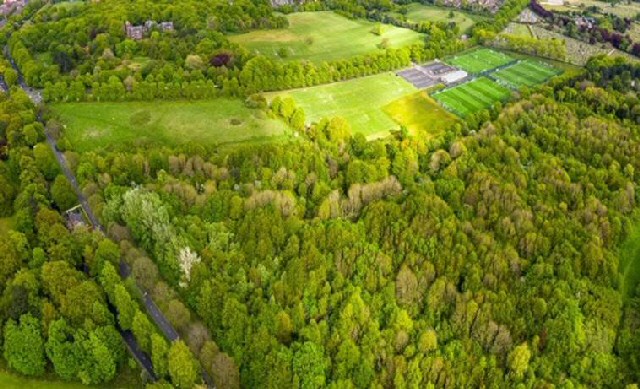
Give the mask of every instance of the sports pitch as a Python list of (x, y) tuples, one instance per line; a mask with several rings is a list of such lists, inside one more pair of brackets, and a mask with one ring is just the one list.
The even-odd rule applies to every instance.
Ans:
[(481, 77), (476, 79), (443, 91), (433, 94), (432, 97), (442, 104), (447, 109), (454, 112), (463, 117), (468, 115), (490, 107), (497, 102), (507, 99), (512, 94), (510, 90), (486, 77)]
[(455, 56), (444, 61), (467, 72), (473, 74), (484, 72), (510, 63), (514, 61), (514, 59), (506, 54), (489, 49), (483, 48)]
[(512, 88), (517, 89), (525, 86), (528, 87), (540, 84), (546, 81), (550, 78), (560, 73), (560, 71), (546, 64), (536, 61), (528, 60), (524, 60), (515, 64), (497, 71), (491, 74), (491, 77)]

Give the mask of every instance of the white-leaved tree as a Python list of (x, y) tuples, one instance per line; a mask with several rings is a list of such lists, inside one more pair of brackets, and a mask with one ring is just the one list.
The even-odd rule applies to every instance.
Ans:
[(192, 267), (196, 264), (200, 263), (201, 259), (196, 252), (191, 251), (190, 247), (185, 247), (180, 250), (178, 258), (180, 267), (183, 273), (183, 276), (179, 286), (186, 287), (190, 279), (190, 275)]

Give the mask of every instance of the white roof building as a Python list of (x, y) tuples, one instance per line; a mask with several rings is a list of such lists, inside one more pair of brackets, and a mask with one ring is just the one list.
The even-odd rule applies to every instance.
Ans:
[(467, 77), (468, 73), (466, 71), (458, 70), (442, 75), (441, 77), (441, 81), (448, 85), (449, 84), (454, 83), (463, 79)]

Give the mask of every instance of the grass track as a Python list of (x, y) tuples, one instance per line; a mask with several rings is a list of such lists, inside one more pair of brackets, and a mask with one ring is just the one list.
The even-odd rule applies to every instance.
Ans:
[(423, 35), (410, 30), (389, 25), (383, 25), (383, 32), (381, 36), (376, 35), (371, 32), (377, 23), (361, 20), (351, 20), (329, 11), (319, 12), (298, 12), (287, 15), (289, 22), (289, 27), (285, 29), (261, 30), (228, 37), (231, 41), (246, 47), (251, 51), (258, 52), (273, 58), (280, 58), (277, 53), (279, 49), (284, 48), (288, 50), (289, 54), (286, 60), (307, 60), (318, 63), (328, 61), (348, 58), (381, 50), (378, 46), (384, 39), (388, 40), (389, 47), (398, 48), (422, 42)]
[(62, 121), (67, 127), (65, 133), (75, 151), (88, 151), (101, 148), (123, 149), (138, 144), (166, 145), (171, 146), (193, 143), (206, 145), (264, 139), (274, 140), (285, 134), (286, 126), (280, 120), (268, 119), (262, 111), (247, 109), (241, 100), (221, 99), (190, 102), (182, 101), (103, 103), (75, 103), (55, 104), (51, 106), (54, 113), (59, 115)]

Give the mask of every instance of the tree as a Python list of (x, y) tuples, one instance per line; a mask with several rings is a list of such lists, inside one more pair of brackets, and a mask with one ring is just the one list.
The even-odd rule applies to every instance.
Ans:
[(223, 352), (218, 352), (215, 356), (213, 360), (211, 369), (213, 373), (213, 378), (217, 388), (224, 389), (240, 389), (240, 379), (239, 370), (233, 359)]
[(183, 303), (177, 299), (172, 299), (169, 303), (166, 315), (169, 320), (177, 329), (181, 329), (186, 327), (190, 320), (190, 313)]
[(326, 375), (327, 363), (323, 348), (312, 342), (304, 342), (306, 343), (296, 345), (298, 349), (294, 354), (293, 363), (293, 370), (295, 375), (299, 380), (301, 389), (323, 388), (326, 384)]
[(128, 292), (122, 284), (117, 284), (114, 289), (114, 304), (118, 312), (118, 317), (119, 323), (122, 329), (127, 330), (131, 329), (135, 313), (137, 308), (134, 302), (131, 298)]
[(147, 352), (151, 351), (151, 336), (154, 332), (154, 328), (153, 326), (145, 314), (139, 310), (136, 310), (132, 324), (132, 331), (142, 349)]
[(48, 145), (44, 143), (39, 143), (33, 148), (33, 152), (36, 164), (39, 169), (47, 180), (54, 180), (60, 171), (59, 166), (55, 157), (52, 151)]
[(50, 190), (54, 202), (61, 211), (67, 210), (74, 206), (77, 202), (76, 195), (74, 189), (64, 175), (57, 175), (55, 180)]
[(527, 342), (515, 347), (509, 354), (507, 359), (509, 368), (518, 379), (527, 371), (531, 354)]
[(49, 336), (45, 347), (47, 356), (52, 363), (55, 371), (58, 376), (66, 380), (71, 380), (77, 377), (81, 362), (77, 357), (76, 347), (73, 341), (73, 329), (69, 327), (64, 319), (60, 319), (51, 323), (49, 327)]
[(28, 260), (29, 255), (27, 238), (22, 234), (14, 231), (10, 231), (3, 239), (0, 239), (0, 285), (5, 285), (9, 278), (13, 276), (22, 265), (22, 264)]
[(45, 363), (44, 346), (44, 341), (40, 329), (40, 324), (39, 320), (29, 314), (22, 315), (18, 324), (13, 320), (9, 320), (5, 326), (4, 335), (4, 357), (10, 367), (22, 374), (30, 376), (38, 376), (44, 374)]
[(168, 356), (169, 346), (164, 338), (160, 335), (156, 333), (151, 333), (151, 357), (154, 371), (158, 377), (166, 377), (168, 373), (168, 362), (167, 360)]
[(172, 343), (168, 353), (168, 370), (172, 382), (176, 387), (183, 388), (189, 388), (193, 387), (196, 381), (198, 373), (198, 366), (186, 344), (183, 341), (179, 340)]

